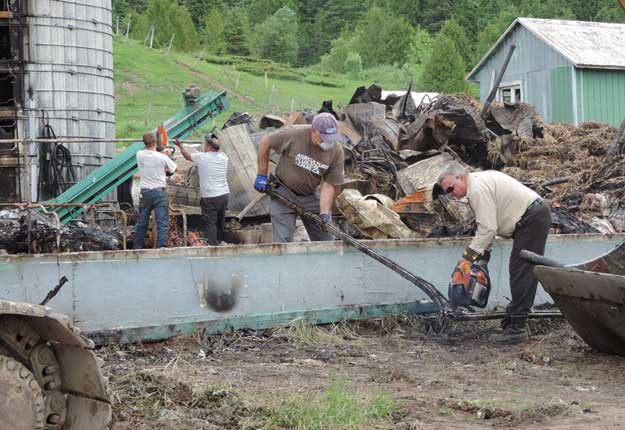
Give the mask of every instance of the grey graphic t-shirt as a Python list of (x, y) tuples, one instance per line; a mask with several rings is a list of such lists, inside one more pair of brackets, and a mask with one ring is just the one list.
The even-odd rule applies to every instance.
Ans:
[(321, 182), (327, 182), (333, 185), (341, 185), (344, 181), (344, 154), (342, 145), (336, 145), (333, 149), (325, 151), (313, 144), (310, 135), (311, 125), (294, 125), (282, 129), (268, 136), (270, 147), (281, 155), (276, 171), (276, 175), (290, 190), (299, 195), (313, 194)]

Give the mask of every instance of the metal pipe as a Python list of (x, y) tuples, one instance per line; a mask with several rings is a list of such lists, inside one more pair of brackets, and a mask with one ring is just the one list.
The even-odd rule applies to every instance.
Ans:
[[(56, 62), (52, 64), (51, 63), (34, 61), (27, 61), (26, 63), (30, 65), (42, 65), (65, 66), (78, 67), (91, 68), (95, 69), (108, 71), (112, 72), (115, 71), (111, 68), (102, 66), (95, 66), (86, 64), (70, 63), (66, 63)], [(12, 61), (12, 63), (19, 63), (19, 61)]]
[[(506, 312), (479, 312), (475, 313), (468, 313), (450, 314), (448, 319), (455, 321), (479, 321), (501, 319), (505, 318), (508, 316)], [(559, 311), (535, 311), (529, 313), (527, 317), (531, 319), (550, 319), (555, 318), (559, 319), (564, 318), (563, 314)]]
[(508, 66), (516, 46), (515, 44), (511, 44), (508, 53), (500, 70), (497, 76), (493, 87), (487, 98), (482, 111), (481, 115), (482, 119), (486, 118), (489, 112), (492, 103), (497, 93), (500, 84), (503, 77)]
[[(70, 69), (66, 70), (44, 69), (36, 69), (38, 70), (20, 71), (15, 71), (14, 74), (16, 75), (20, 74), (25, 76), (26, 74), (31, 75), (37, 73), (67, 73), (71, 75), (93, 76), (106, 79), (114, 80), (114, 77), (100, 73), (96, 73), (86, 72), (75, 70)], [(53, 109), (45, 109), (48, 110), (55, 110)]]
[(527, 250), (520, 250), (520, 258), (525, 261), (531, 264), (535, 265), (539, 265), (551, 267), (566, 267), (566, 265), (562, 263), (552, 259), (535, 253)]
[[(64, 44), (46, 43), (42, 43), (40, 42), (35, 44), (35, 46), (53, 47), (66, 49), (67, 48), (80, 49), (84, 49), (90, 51), (98, 51), (112, 56), (113, 54), (112, 50), (102, 49), (104, 48), (97, 48), (88, 46), (70, 45)], [(98, 30), (93, 32), (98, 33)], [(38, 26), (35, 23), (34, 26)]]
[[(110, 33), (104, 30), (89, 29), (81, 27), (73, 26), (72, 24), (66, 25), (60, 24), (47, 24), (35, 23), (30, 26), (35, 27), (40, 27), (58, 29), (68, 30), (73, 31), (81, 31), (98, 34), (106, 36), (110, 36)], [(37, 43), (36, 46), (64, 46), (62, 45), (42, 43)], [(107, 53), (111, 52), (101, 48), (96, 49)], [(69, 46), (71, 47), (87, 49), (81, 46)], [(102, 24), (106, 26), (103, 22), (97, 22), (97, 24)], [(64, 18), (61, 20), (67, 20), (68, 18)], [(76, 20), (73, 18), (69, 18), (69, 19)]]

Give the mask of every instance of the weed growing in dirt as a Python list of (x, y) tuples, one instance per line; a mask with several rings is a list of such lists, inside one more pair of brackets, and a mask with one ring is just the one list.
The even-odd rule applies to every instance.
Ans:
[(438, 413), (439, 413), (440, 416), (453, 416), (454, 414), (454, 409), (447, 405), (448, 404), (443, 404), (440, 408)]
[(372, 399), (368, 401), (360, 400), (346, 378), (339, 378), (333, 379), (331, 376), (329, 385), (322, 394), (303, 396), (292, 396), (270, 411), (265, 429), (320, 430), (336, 429), (349, 430), (361, 429), (377, 421), (388, 419), (397, 408), (397, 404), (384, 392), (374, 393)]
[(273, 336), (284, 339), (290, 342), (304, 346), (317, 347), (341, 345), (346, 343), (345, 339), (336, 333), (315, 325), (309, 320), (300, 318), (292, 321), (287, 326), (276, 329), (273, 333)]

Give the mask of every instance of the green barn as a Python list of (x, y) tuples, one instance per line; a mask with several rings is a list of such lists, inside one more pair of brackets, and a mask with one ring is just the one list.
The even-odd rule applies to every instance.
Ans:
[(625, 119), (625, 24), (518, 18), (508, 28), (468, 75), (467, 80), (480, 83), (480, 100), (485, 101), (494, 83), (496, 76), (512, 44), (516, 44), (516, 49), (498, 89), (496, 100), (507, 102), (523, 101), (534, 105), (545, 121), (552, 123), (562, 122), (576, 124), (586, 121), (606, 122), (616, 127)]

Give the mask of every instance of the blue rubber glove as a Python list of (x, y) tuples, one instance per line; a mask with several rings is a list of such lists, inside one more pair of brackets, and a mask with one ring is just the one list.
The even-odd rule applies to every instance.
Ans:
[(331, 214), (325, 213), (321, 213), (320, 216), (324, 223), (328, 224), (332, 224), (332, 218)]
[(266, 192), (266, 190), (268, 183), (268, 177), (265, 175), (258, 174), (254, 183), (254, 187), (257, 191), (262, 193)]

